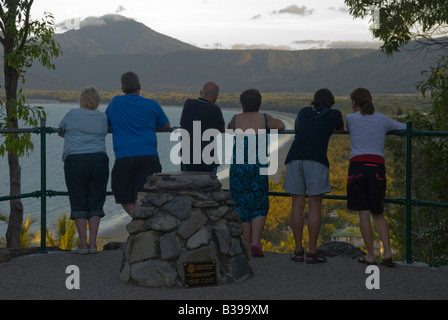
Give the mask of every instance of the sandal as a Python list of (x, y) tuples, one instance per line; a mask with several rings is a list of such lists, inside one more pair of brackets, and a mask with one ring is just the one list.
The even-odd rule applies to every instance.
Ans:
[(306, 263), (311, 264), (323, 263), (327, 262), (327, 259), (323, 256), (318, 254), (318, 252), (314, 253), (315, 254), (307, 252), (306, 258), (307, 256)]
[(251, 255), (254, 257), (264, 257), (264, 254), (262, 250), (262, 244), (252, 243), (250, 247), (251, 251)]
[(293, 254), (291, 256), (291, 260), (295, 262), (304, 262), (304, 250), (302, 249), (301, 251), (297, 251), (295, 250)]
[(71, 249), (71, 253), (76, 254), (85, 255), (83, 254), (88, 254), (90, 250), (88, 249), (80, 249), (77, 245), (75, 248)]
[(376, 260), (375, 262), (371, 262), (367, 260), (366, 256), (363, 257), (358, 259), (358, 262), (361, 263), (369, 265), (377, 265), (377, 264)]

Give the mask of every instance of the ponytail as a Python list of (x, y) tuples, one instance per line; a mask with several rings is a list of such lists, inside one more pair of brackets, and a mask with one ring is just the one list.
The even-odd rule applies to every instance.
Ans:
[(361, 111), (362, 115), (370, 115), (374, 113), (375, 112), (371, 94), (367, 89), (362, 88), (358, 88), (351, 93), (351, 99), (355, 106), (361, 107)]

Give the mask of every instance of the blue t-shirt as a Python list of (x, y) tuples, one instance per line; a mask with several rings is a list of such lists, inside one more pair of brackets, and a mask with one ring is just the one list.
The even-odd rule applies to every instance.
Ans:
[(311, 160), (319, 162), (329, 167), (329, 162), (327, 156), (328, 141), (335, 130), (342, 129), (344, 125), (341, 112), (335, 109), (322, 109), (318, 108), (306, 107), (299, 111), (295, 124), (295, 138), (292, 144), (285, 161), (285, 164), (293, 160)]
[(105, 138), (108, 132), (107, 116), (102, 112), (97, 110), (90, 110), (83, 108), (71, 109), (60, 122), (59, 127), (65, 132), (64, 139), (63, 161), (69, 154), (101, 153), (106, 153)]
[(157, 144), (156, 127), (164, 127), (169, 121), (161, 106), (154, 100), (145, 98), (139, 95), (121, 95), (113, 98), (106, 110), (106, 114), (113, 134), (113, 144), (116, 159), (128, 157), (154, 155), (158, 157)]

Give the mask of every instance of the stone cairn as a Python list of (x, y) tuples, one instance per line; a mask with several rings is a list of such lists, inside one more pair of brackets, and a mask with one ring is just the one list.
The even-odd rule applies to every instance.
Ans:
[(184, 286), (185, 282), (184, 264), (191, 262), (214, 261), (216, 266), (216, 284), (229, 284), (243, 281), (253, 274), (248, 262), (250, 256), (247, 246), (242, 238), (242, 230), (239, 217), (229, 192), (221, 191), (221, 184), (217, 178), (207, 173), (183, 173), (162, 173), (148, 177), (144, 192), (139, 194), (139, 207), (131, 213), (132, 221), (126, 226), (129, 236), (124, 248), (124, 257), (120, 275), (122, 281), (144, 287), (167, 287)]

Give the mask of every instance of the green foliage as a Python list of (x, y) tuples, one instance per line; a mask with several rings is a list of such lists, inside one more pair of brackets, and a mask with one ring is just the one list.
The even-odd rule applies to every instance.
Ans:
[[(0, 237), (0, 248), (5, 247), (6, 247), (6, 239), (4, 237)], [(3, 214), (0, 213), (0, 221), (2, 221), (6, 223), (7, 223), (7, 216)]]
[[(7, 104), (0, 100), (0, 129), (13, 129), (15, 126), (16, 119), (20, 119), (20, 122), (26, 127), (35, 127), (39, 126), (39, 119), (46, 116), (46, 114), (43, 107), (37, 106), (30, 106), (25, 103), (25, 99), (20, 90), (17, 100), (10, 100), (9, 105), (8, 112), (4, 112), (4, 106)], [(31, 141), (31, 133), (22, 133), (18, 134), (7, 134), (4, 141), (0, 146), (0, 156), (5, 156), (5, 153), (10, 152), (16, 154), (20, 157), (33, 151), (34, 147)]]
[(56, 234), (49, 229), (47, 229), (46, 239), (48, 243), (52, 246), (57, 246), (63, 250), (69, 250), (75, 247), (77, 242), (76, 231), (76, 226), (73, 220), (70, 220), (67, 215), (62, 215), (53, 223), (56, 230)]
[[(448, 186), (446, 179), (448, 172), (448, 139), (444, 137), (429, 137), (413, 137), (412, 151), (412, 197), (416, 199), (438, 202), (448, 202)], [(448, 209), (417, 206), (412, 208), (412, 234), (413, 260), (423, 261), (433, 266), (448, 264)], [(405, 173), (405, 147), (403, 141), (389, 138), (386, 142), (389, 152), (393, 155), (389, 163), (395, 173), (395, 179), (389, 182), (393, 190), (401, 190), (401, 197), (404, 197)], [(404, 259), (405, 247), (405, 207), (395, 207), (390, 216), (391, 220), (391, 229), (394, 235), (395, 241), (402, 258)], [(412, 120), (414, 129), (435, 131), (439, 127), (432, 113), (425, 114), (412, 110), (408, 110), (405, 120)]]
[[(0, 129), (12, 129), (17, 128), (19, 123), (25, 126), (36, 127), (40, 118), (46, 115), (42, 107), (31, 107), (25, 103), (25, 98), (21, 89), (17, 90), (18, 80), (25, 82), (25, 72), (37, 59), (45, 68), (54, 69), (55, 67), (51, 60), (62, 52), (59, 46), (53, 39), (54, 29), (53, 16), (46, 12), (42, 20), (30, 20), (30, 12), (33, 1), (25, 1), (1, 1), (0, 22), (1, 31), (0, 42), (4, 48), (5, 82), (5, 98), (0, 100)], [(21, 156), (33, 149), (29, 133), (24, 134), (8, 134), (0, 148), (0, 155), (4, 156), (6, 151)]]
[[(411, 40), (421, 38), (432, 38), (446, 34), (446, 28), (448, 25), (448, 2), (444, 0), (427, 0), (423, 1), (413, 0), (404, 1), (400, 0), (345, 0), (345, 4), (349, 6), (350, 13), (353, 17), (358, 18), (372, 17), (375, 10), (379, 10), (380, 20), (377, 26), (370, 28), (374, 37), (383, 41), (382, 50), (386, 53), (390, 55), (397, 51)], [(372, 25), (375, 22), (371, 19)]]
[(35, 236), (35, 234), (31, 232), (30, 226), (31, 227), (36, 221), (35, 219), (31, 218), (31, 215), (29, 215), (26, 220), (22, 223), (21, 236), (21, 243), (20, 247), (22, 248), (29, 247), (33, 240)]
[[(31, 226), (37, 221), (30, 216), (32, 215), (29, 215), (26, 220), (22, 223), (21, 229), (20, 240), (20, 247), (22, 248), (29, 247), (32, 243), (36, 237), (36, 233), (31, 232)], [(6, 247), (6, 239), (2, 237), (0, 237), (0, 248), (2, 247)], [(6, 223), (8, 223), (8, 219), (6, 215), (0, 214), (0, 221), (2, 221)]]
[[(52, 63), (52, 59), (61, 53), (61, 47), (53, 40), (54, 30), (54, 17), (49, 13), (45, 13), (44, 17), (41, 21), (37, 20), (29, 20), (29, 16), (23, 17), (23, 14), (30, 14), (27, 12), (18, 11), (14, 21), (11, 17), (1, 17), (4, 25), (4, 48), (6, 45), (4, 60), (8, 66), (18, 71), (20, 79), (25, 82), (24, 74), (28, 68), (30, 68), (35, 60), (39, 61), (41, 65), (49, 69), (55, 69), (55, 65)], [(19, 1), (19, 7), (23, 7), (29, 5), (30, 1)], [(30, 10), (27, 7), (22, 10)]]
[[(420, 82), (418, 86), (422, 95), (425, 97), (429, 94), (432, 103), (431, 120), (426, 122), (425, 126), (431, 128), (426, 130), (448, 131), (448, 55), (446, 55), (441, 57), (437, 65), (431, 67), (429, 71), (425, 71), (421, 74), (426, 75), (426, 79)], [(430, 124), (432, 120), (435, 123)]]
[[(53, 228), (47, 228), (46, 233), (46, 237), (47, 245), (52, 246), (56, 246), (63, 250), (70, 250), (76, 246), (79, 240), (77, 235), (76, 226), (73, 220), (70, 220), (66, 214), (61, 214), (52, 224)], [(33, 246), (37, 246), (40, 241), (40, 229), (33, 232), (30, 227), (37, 221), (29, 215), (26, 220), (22, 223), (21, 230), (20, 248), (24, 248)], [(108, 242), (103, 238), (97, 238), (97, 244), (99, 251)], [(0, 237), (0, 248), (6, 247), (6, 240), (4, 237)], [(0, 220), (8, 224), (8, 219), (6, 215), (0, 214)]]
[[(9, 129), (16, 129), (22, 124), (36, 126), (39, 118), (44, 114), (43, 109), (26, 105), (22, 90), (18, 88), (18, 81), (25, 82), (24, 72), (32, 66), (34, 61), (38, 60), (42, 66), (48, 69), (54, 69), (54, 64), (50, 61), (61, 53), (60, 47), (53, 39), (54, 32), (53, 15), (45, 13), (43, 20), (32, 20), (30, 14), (34, 0), (1, 0), (0, 5), (0, 42), (3, 47), (3, 61), (5, 98), (0, 100), (0, 128)], [(0, 155), (8, 154), (10, 173), (10, 194), (20, 194), (21, 179), (20, 172), (19, 157), (33, 149), (30, 134), (14, 134), (8, 134), (0, 147)], [(10, 218), (7, 234), (7, 245), (12, 247), (20, 245), (20, 230), (23, 219), (23, 213), (19, 210), (20, 206), (11, 206)], [(19, 202), (21, 200), (13, 200)]]
[[(440, 137), (422, 136), (413, 138), (412, 151), (412, 197), (417, 199), (438, 202), (448, 202), (448, 183), (446, 179), (448, 175), (448, 137)], [(448, 264), (448, 209), (442, 208), (420, 207), (413, 207), (412, 216), (412, 236), (413, 258), (418, 261), (423, 261), (433, 266)], [(408, 109), (404, 118), (413, 122), (413, 129), (428, 131), (448, 131), (448, 112), (447, 108), (448, 102), (447, 60), (444, 56), (436, 66), (425, 72), (427, 78), (419, 83), (419, 87), (423, 96), (429, 96), (431, 103), (431, 109), (427, 112), (423, 113), (418, 110)], [(396, 180), (392, 181), (393, 188), (402, 190), (405, 183), (405, 171), (404, 162), (398, 159), (404, 159), (405, 150), (404, 144), (394, 140), (388, 140), (387, 145), (395, 160), (391, 165), (396, 172)], [(403, 207), (397, 207), (391, 214), (391, 227), (399, 249), (403, 257), (405, 250), (405, 211)]]

